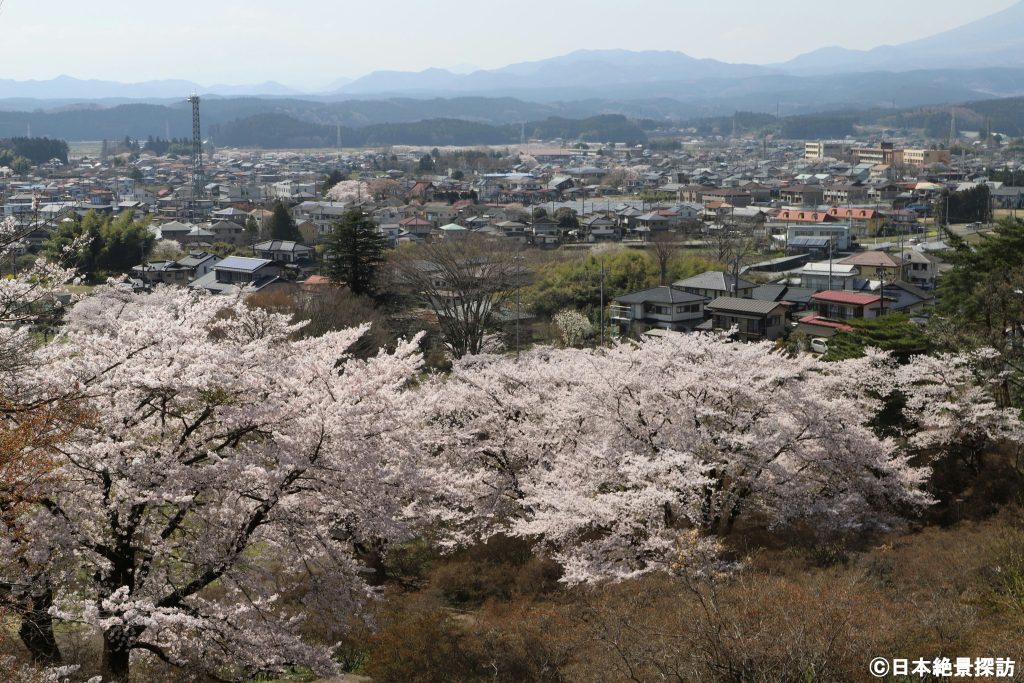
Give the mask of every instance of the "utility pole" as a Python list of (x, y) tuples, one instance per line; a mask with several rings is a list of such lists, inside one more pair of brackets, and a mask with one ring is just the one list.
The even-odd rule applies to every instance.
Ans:
[(885, 272), (885, 268), (880, 266), (876, 271), (879, 277), (880, 285), (880, 311), (879, 316), (881, 317), (885, 313), (884, 304), (884, 290)]
[(829, 238), (829, 267), (828, 290), (831, 291), (833, 283), (833, 253), (834, 249), (835, 231)]

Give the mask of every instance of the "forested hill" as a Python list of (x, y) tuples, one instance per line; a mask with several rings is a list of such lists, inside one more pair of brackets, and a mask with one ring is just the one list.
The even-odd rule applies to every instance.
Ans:
[(1015, 137), (1024, 136), (1024, 96), (1000, 99), (979, 101), (956, 106), (934, 107), (924, 107), (879, 117), (879, 123), (887, 126), (916, 128), (923, 129), (932, 137), (944, 137), (950, 129), (953, 115), (956, 114), (956, 126), (958, 130), (972, 130), (1004, 133)]
[[(345, 147), (369, 147), (389, 145), (488, 145), (511, 144), (519, 141), (523, 133), (532, 138), (637, 143), (646, 141), (646, 134), (637, 123), (619, 115), (605, 115), (576, 120), (553, 117), (520, 125), (494, 125), (454, 119), (433, 119), (412, 123), (393, 123), (372, 125), (359, 128), (340, 127), (341, 144)], [(329, 147), (338, 145), (339, 127), (307, 122), (282, 114), (261, 114), (213, 126), (209, 136), (220, 146), (278, 148)]]
[(68, 146), (65, 141), (46, 138), (37, 138), (16, 137), (7, 139), (0, 139), (0, 160), (10, 157), (21, 157), (34, 164), (45, 163), (55, 158), (66, 164), (68, 160)]

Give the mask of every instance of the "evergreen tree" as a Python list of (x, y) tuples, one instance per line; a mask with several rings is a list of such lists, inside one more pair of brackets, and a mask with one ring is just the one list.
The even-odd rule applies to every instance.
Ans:
[(932, 343), (921, 326), (911, 321), (906, 315), (895, 313), (872, 319), (856, 319), (846, 322), (853, 329), (849, 331), (840, 331), (828, 341), (828, 350), (823, 359), (827, 361), (835, 361), (863, 357), (867, 348), (871, 347), (890, 352), (900, 363), (908, 363), (913, 356), (929, 353), (932, 349)]
[(359, 209), (351, 209), (335, 224), (334, 229), (325, 244), (325, 251), (328, 275), (333, 281), (346, 284), (353, 293), (361, 295), (373, 293), (377, 272), (384, 259), (384, 251), (387, 246), (387, 241), (374, 222)]
[(423, 156), (420, 160), (417, 166), (417, 171), (421, 173), (431, 173), (435, 171), (435, 162), (433, 157), (429, 154)]
[(321, 194), (325, 197), (331, 188), (332, 188), (340, 182), (346, 179), (346, 177), (339, 169), (333, 169), (324, 180)]
[(269, 223), (268, 228), (269, 238), (279, 240), (289, 240), (298, 242), (302, 242), (302, 237), (294, 220), (286, 208), (281, 202), (277, 202), (274, 207), (272, 216)]
[(962, 237), (948, 230), (944, 239), (954, 248), (942, 256), (951, 267), (939, 282), (939, 297), (935, 313), (931, 316), (930, 327), (942, 350), (960, 351), (990, 348), (998, 352), (993, 361), (1002, 364), (1007, 373), (1003, 378), (1003, 397), (1006, 404), (1024, 405), (1024, 345), (1021, 341), (1024, 328), (1024, 246), (1024, 221), (1017, 219), (1004, 219), (982, 239), (971, 245)]

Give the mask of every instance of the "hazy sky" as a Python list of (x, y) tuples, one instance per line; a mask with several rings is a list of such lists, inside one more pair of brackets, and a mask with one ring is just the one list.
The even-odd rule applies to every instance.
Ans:
[(662, 49), (733, 62), (774, 63), (829, 44), (862, 49), (921, 38), (977, 19), (1015, 4), (1016, 0), (725, 0), (385, 0), (362, 2), (341, 0), (171, 0), (3, 0), (0, 15), (5, 37), (0, 45), (0, 78), (47, 79), (60, 75), (130, 82), (177, 77), (208, 85), (219, 83), (244, 84), (274, 80), (297, 87), (320, 88), (341, 77), (356, 77), (377, 69), (413, 70), (470, 65), (487, 68), (559, 55), (580, 48)]

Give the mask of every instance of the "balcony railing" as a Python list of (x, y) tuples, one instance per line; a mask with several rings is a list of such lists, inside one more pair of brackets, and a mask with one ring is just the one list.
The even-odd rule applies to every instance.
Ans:
[(610, 317), (612, 320), (631, 321), (633, 320), (633, 310), (631, 306), (612, 305), (610, 308)]

